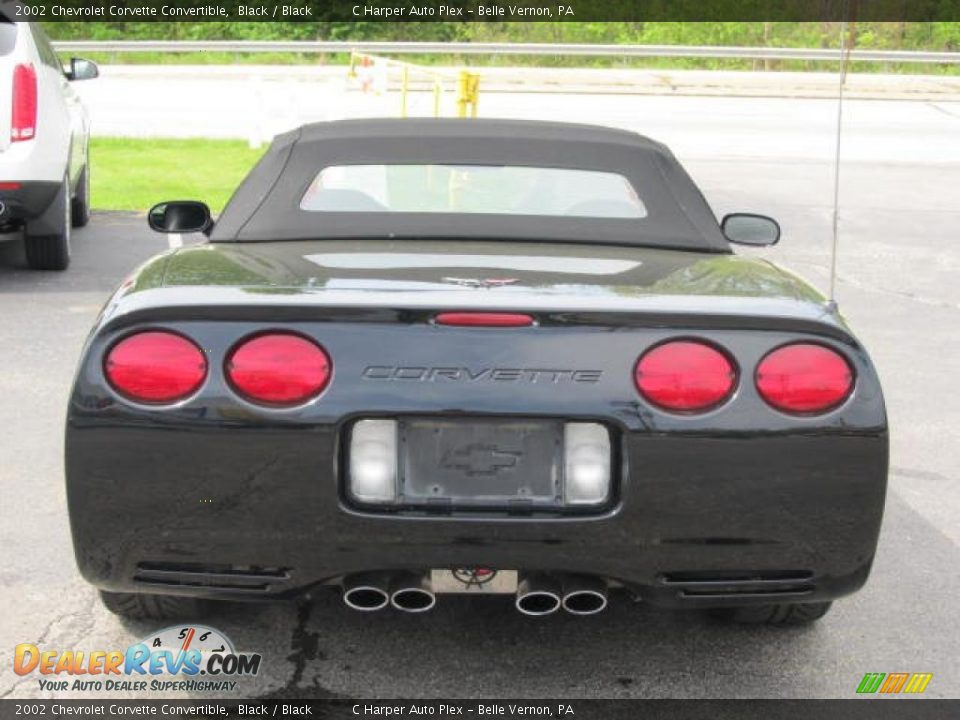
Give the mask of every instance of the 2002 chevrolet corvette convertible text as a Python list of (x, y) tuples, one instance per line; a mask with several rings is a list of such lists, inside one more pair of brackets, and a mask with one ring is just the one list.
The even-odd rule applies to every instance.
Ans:
[(323, 584), (341, 589), (345, 603), (358, 610), (428, 611), (442, 593), (504, 593), (527, 615), (600, 613), (614, 588), (656, 605), (715, 609), (738, 620), (796, 624), (822, 617), (833, 599), (858, 589), (868, 577), (881, 522), (887, 471), (887, 424), (878, 377), (864, 349), (832, 308), (807, 284), (767, 262), (731, 253), (731, 243), (770, 245), (780, 237), (777, 223), (760, 215), (733, 214), (718, 223), (701, 194), (667, 147), (632, 133), (577, 125), (504, 121), (401, 120), (320, 123), (280, 136), (238, 189), (215, 225), (202, 202), (165, 202), (149, 212), (150, 226), (166, 232), (204, 231), (209, 242), (164, 253), (139, 268), (109, 299), (83, 352), (69, 408), (66, 436), (67, 486), (74, 544), (80, 569), (115, 613), (153, 617), (193, 613), (205, 600), (293, 598)]

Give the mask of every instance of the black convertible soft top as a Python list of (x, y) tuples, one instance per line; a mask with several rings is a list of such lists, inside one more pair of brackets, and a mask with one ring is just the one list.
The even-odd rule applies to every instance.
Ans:
[[(402, 120), (353, 120), (315, 123), (278, 136), (231, 198), (212, 232), (211, 242), (385, 238), (420, 238), (549, 241), (649, 246), (712, 252), (731, 252), (707, 201), (667, 147), (638, 134), (595, 126), (535, 121), (460, 119), (406, 119)], [(624, 176), (642, 196), (648, 215), (643, 218), (613, 218), (421, 212), (312, 212), (300, 209), (301, 198), (320, 170), (330, 165), (425, 164), (530, 166), (611, 172)]]

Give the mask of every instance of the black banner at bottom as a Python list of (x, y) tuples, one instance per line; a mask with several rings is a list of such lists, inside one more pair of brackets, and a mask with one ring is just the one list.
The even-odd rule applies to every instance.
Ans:
[(0, 700), (0, 718), (232, 718), (381, 718), (415, 720), (422, 718), (517, 719), (553, 718), (559, 720), (657, 720), (678, 718), (695, 720), (800, 720), (841, 718), (845, 720), (937, 720), (960, 717), (960, 700), (877, 698), (844, 700), (454, 700), (357, 700), (335, 699), (313, 700), (191, 700)]

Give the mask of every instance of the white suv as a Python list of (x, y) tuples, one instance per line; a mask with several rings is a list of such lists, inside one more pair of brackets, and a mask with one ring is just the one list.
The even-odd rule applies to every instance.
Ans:
[(3, 14), (13, 9), (13, 4), (4, 2), (0, 12), (0, 233), (22, 229), (30, 268), (45, 270), (63, 270), (69, 265), (71, 226), (84, 226), (89, 218), (89, 117), (69, 82), (97, 77), (98, 71), (95, 63), (77, 58), (71, 59), (69, 68), (65, 70), (39, 25), (35, 23), (17, 22)]

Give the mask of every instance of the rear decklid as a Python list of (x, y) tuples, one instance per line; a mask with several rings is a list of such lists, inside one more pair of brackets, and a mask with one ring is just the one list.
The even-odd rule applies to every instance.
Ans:
[(317, 241), (211, 244), (189, 247), (161, 257), (141, 269), (115, 299), (114, 309), (122, 314), (218, 308), (217, 314), (244, 313), (244, 308), (288, 306), (313, 317), (336, 308), (415, 310), (510, 310), (543, 313), (621, 313), (645, 315), (650, 322), (737, 327), (829, 326), (845, 335), (841, 320), (824, 308), (824, 298), (802, 280), (763, 260), (729, 254), (702, 253), (646, 248), (545, 243), (469, 242), (367, 240), (363, 241)]

